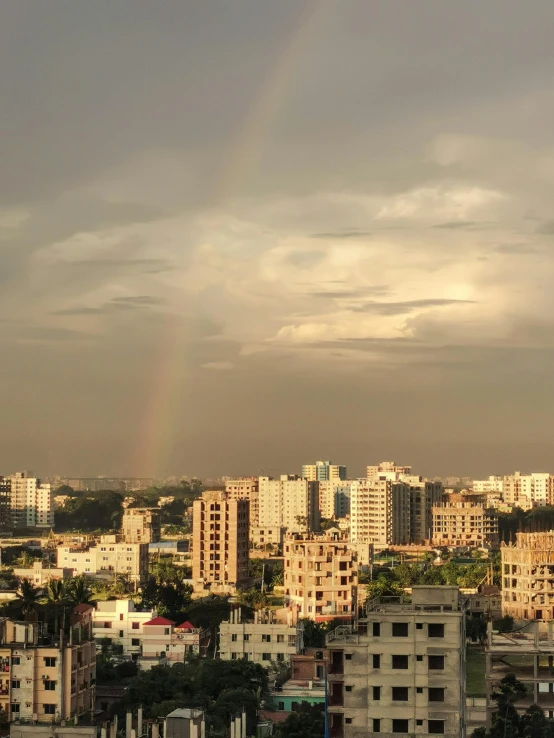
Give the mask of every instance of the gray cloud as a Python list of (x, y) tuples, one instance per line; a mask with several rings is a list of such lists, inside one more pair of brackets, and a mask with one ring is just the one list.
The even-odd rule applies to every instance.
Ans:
[(537, 233), (547, 235), (554, 235), (554, 220), (549, 220), (544, 222), (539, 226), (537, 228)]
[(401, 315), (413, 312), (420, 309), (443, 307), (458, 304), (472, 304), (474, 301), (464, 300), (433, 298), (395, 302), (387, 302), (369, 301), (361, 305), (352, 308), (354, 311), (361, 312), (375, 313), (381, 315)]

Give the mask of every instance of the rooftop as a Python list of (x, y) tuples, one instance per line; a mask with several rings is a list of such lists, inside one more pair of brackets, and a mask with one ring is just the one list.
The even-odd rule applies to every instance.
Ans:
[(171, 620), (158, 616), (144, 623), (144, 626), (150, 625), (159, 626), (174, 626), (175, 622)]

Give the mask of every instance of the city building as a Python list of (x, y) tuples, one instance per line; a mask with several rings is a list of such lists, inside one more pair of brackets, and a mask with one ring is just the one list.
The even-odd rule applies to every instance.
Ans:
[(133, 660), (137, 660), (141, 655), (142, 641), (144, 634), (144, 624), (157, 616), (157, 612), (153, 610), (140, 611), (136, 609), (135, 603), (129, 599), (98, 601), (92, 614), (93, 634), (97, 648), (101, 648), (101, 641), (106, 638), (113, 642), (122, 645), (124, 656), (131, 656)]
[(0, 702), (0, 713), (9, 721), (49, 722), (86, 715), (93, 717), (96, 673), (96, 652), (92, 638), (91, 617), (92, 607), (88, 605), (77, 605), (70, 618), (69, 635), (53, 637), (42, 632), (42, 624), (16, 622), (6, 618), (0, 619)]
[(285, 605), (293, 615), (293, 622), (300, 618), (306, 618), (321, 622), (336, 618), (353, 619), (357, 615), (358, 573), (357, 556), (350, 544), (333, 536), (307, 536), (289, 535), (284, 541), (284, 571)]
[(503, 500), (506, 504), (516, 506), (526, 510), (533, 508), (531, 507), (550, 505), (554, 503), (554, 476), (548, 473), (533, 473), (525, 475), (517, 471), (512, 475), (508, 475), (503, 478), (502, 489)]
[(124, 509), (122, 521), (122, 533), (123, 541), (129, 543), (155, 543), (160, 541), (161, 537), (160, 514), (159, 508), (129, 508)]
[(10, 496), (11, 488), (11, 482), (10, 478), (0, 476), (0, 531), (8, 532), (11, 528)]
[(249, 502), (245, 499), (229, 499), (224, 491), (207, 491), (193, 503), (193, 516), (192, 563), (194, 587), (199, 591), (209, 587), (214, 591), (218, 590), (231, 592), (240, 584), (248, 579), (249, 541)]
[(302, 478), (311, 481), (317, 481), (321, 482), (326, 481), (332, 481), (347, 480), (347, 470), (345, 465), (337, 465), (333, 464), (329, 461), (318, 461), (314, 464), (302, 465)]
[(485, 548), (493, 547), (498, 545), (498, 511), (492, 508), (487, 508), (481, 495), (472, 495), (460, 493), (452, 493), (447, 497), (447, 501), (432, 508), (432, 542), (434, 546)]
[(241, 616), (241, 608), (230, 611), (230, 620), (221, 622), (219, 629), (219, 657), (223, 660), (238, 660), (243, 659), (257, 663), (265, 667), (270, 667), (274, 664), (289, 662), (292, 656), (300, 652), (303, 647), (302, 630), (300, 625), (292, 625), (292, 618), (290, 623), (277, 622), (274, 612), (270, 610), (262, 610), (254, 612), (254, 621), (244, 621)]
[(411, 520), (410, 501), (410, 490), (407, 483), (374, 477), (355, 481), (351, 484), (350, 501), (350, 534), (352, 543), (358, 544), (373, 544), (376, 550), (383, 549), (391, 545), (400, 545), (409, 544), (411, 537), (410, 524)]
[(502, 614), (511, 616), (516, 620), (534, 620), (548, 622), (554, 618), (554, 531), (534, 533), (516, 533), (515, 543), (501, 545), (502, 579)]
[(498, 475), (491, 475), (485, 480), (473, 480), (472, 488), (475, 493), (487, 494), (490, 493), (497, 493), (501, 495), (503, 491), (503, 477)]
[(245, 499), (249, 501), (249, 524), (251, 529), (259, 526), (259, 500), (258, 477), (231, 478), (225, 481), (225, 490), (229, 500), (241, 499)]
[[(205, 719), (203, 710), (192, 708), (178, 708), (167, 715), (164, 721), (164, 725), (163, 734), (164, 738), (204, 738), (206, 733), (205, 728)], [(242, 737), (235, 732), (235, 738), (240, 738)]]
[(402, 475), (400, 480), (409, 486), (410, 502), (410, 539), (412, 543), (422, 544), (431, 539), (432, 527), (432, 511), (434, 506), (440, 504), (444, 490), (441, 482), (425, 480), (420, 476)]
[(488, 625), (488, 633), (486, 651), (486, 694), (487, 726), (491, 728), (493, 715), (497, 708), (497, 704), (493, 697), (495, 689), (506, 675), (513, 675), (525, 685), (526, 694), (515, 702), (514, 706), (520, 715), (532, 705), (536, 705), (543, 710), (548, 719), (554, 719), (554, 675), (552, 666), (554, 662), (554, 643), (552, 621), (545, 625), (545, 632), (540, 632), (541, 624), (537, 622), (529, 622), (525, 628), (519, 628), (513, 638), (508, 634), (494, 632), (490, 621)]
[(259, 518), (265, 527), (275, 528), (285, 528), (290, 532), (296, 532), (300, 533), (318, 531), (320, 524), (319, 499), (319, 483), (294, 476), (283, 475), (278, 479), (271, 479), (267, 477), (259, 477)]
[(253, 547), (258, 549), (275, 550), (281, 550), (283, 541), (287, 529), (280, 527), (272, 527), (264, 526), (254, 527), (250, 526), (250, 541)]
[(118, 535), (103, 535), (98, 542), (87, 544), (87, 543), (57, 546), (57, 564), (59, 568), (71, 568), (74, 575), (84, 574), (105, 578), (114, 577), (118, 574), (127, 576), (131, 581), (139, 583), (145, 582), (148, 577), (148, 543), (132, 543), (122, 542)]
[(72, 578), (72, 570), (69, 568), (58, 568), (47, 565), (46, 566), (42, 560), (34, 562), (32, 566), (28, 568), (14, 568), (13, 571), (14, 576), (21, 580), (26, 580), (31, 582), (34, 586), (42, 588), (46, 586), (52, 580)]
[(342, 518), (349, 514), (350, 510), (350, 498), (351, 482), (340, 480), (319, 481), (319, 507), (321, 518), (330, 519)]
[(328, 676), (328, 713), (330, 738), (368, 738), (376, 733), (427, 736), (440, 734), (454, 738), (465, 738), (465, 631), (463, 602), (456, 587), (436, 586), (413, 586), (411, 603), (404, 602), (402, 598), (377, 598), (368, 602), (366, 617), (360, 620), (357, 626), (341, 626), (327, 635), (330, 662)]
[(388, 479), (395, 481), (399, 479), (399, 475), (411, 475), (411, 466), (406, 466), (396, 465), (396, 463), (392, 461), (384, 461), (376, 465), (371, 465), (366, 467), (366, 478), (370, 479), (376, 477)]
[(175, 622), (163, 617), (157, 616), (143, 624), (143, 629), (140, 659), (140, 665), (142, 669), (147, 669), (153, 666), (170, 662), (183, 662), (188, 654), (205, 655), (205, 651), (208, 641), (208, 634), (204, 629), (195, 627), (188, 620), (176, 626)]
[(12, 528), (54, 528), (54, 507), (53, 492), (50, 485), (41, 483), (39, 479), (30, 476), (25, 472), (19, 472), (9, 477), (10, 520)]
[(154, 486), (155, 480), (152, 478), (110, 478), (101, 476), (90, 478), (61, 478), (57, 479), (57, 486), (64, 485), (71, 487), (75, 491), (103, 491), (107, 490), (120, 491), (137, 491), (147, 489)]

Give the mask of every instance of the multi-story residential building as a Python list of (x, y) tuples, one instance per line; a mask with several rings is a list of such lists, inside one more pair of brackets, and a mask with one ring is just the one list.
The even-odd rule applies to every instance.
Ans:
[(225, 490), (229, 500), (240, 499), (245, 499), (249, 501), (249, 523), (251, 529), (259, 526), (259, 502), (258, 477), (245, 477), (243, 478), (227, 479), (225, 483)]
[(266, 527), (277, 528), (285, 528), (290, 532), (296, 532), (300, 533), (318, 531), (320, 523), (319, 502), (319, 483), (294, 476), (283, 475), (277, 480), (266, 477), (259, 477), (259, 518)]
[(285, 528), (280, 527), (272, 528), (274, 527), (262, 526), (254, 527), (250, 526), (250, 542), (254, 548), (263, 549), (265, 548), (269, 550), (281, 549), (286, 530)]
[(306, 479), (309, 481), (317, 481), (321, 482), (326, 481), (332, 481), (347, 480), (347, 469), (345, 465), (339, 465), (333, 464), (329, 461), (318, 461), (314, 464), (302, 465), (302, 478)]
[(326, 636), (330, 659), (328, 678), (328, 705), (330, 738), (369, 738), (377, 734), (397, 734), (427, 736), (440, 734), (455, 738), (465, 738), (465, 641), (464, 608), (457, 587), (413, 586), (411, 603), (404, 602), (402, 598), (378, 598), (368, 602), (366, 618), (360, 619), (358, 627), (341, 626)]
[(11, 527), (10, 499), (11, 485), (11, 479), (0, 476), (0, 531), (8, 531)]
[(122, 520), (122, 533), (123, 541), (129, 543), (154, 543), (160, 541), (161, 537), (160, 514), (159, 508), (125, 508)]
[(321, 517), (327, 519), (338, 518), (342, 518), (349, 514), (350, 510), (350, 497), (351, 481), (342, 481), (331, 480), (329, 481), (319, 481), (319, 508)]
[(373, 544), (376, 549), (382, 549), (392, 545), (398, 545), (409, 544), (411, 535), (410, 526), (410, 489), (406, 483), (374, 477), (355, 481), (351, 484), (350, 507), (351, 542), (358, 544)]
[(148, 574), (148, 543), (132, 543), (122, 542), (120, 536), (114, 535), (105, 535), (100, 537), (99, 541), (93, 544), (62, 545), (57, 548), (57, 566), (72, 569), (74, 575), (84, 574), (105, 578), (119, 574), (127, 576), (131, 581), (139, 583), (146, 581)]
[(19, 472), (9, 477), (10, 514), (12, 528), (28, 528), (32, 527), (43, 528), (52, 528), (54, 524), (54, 509), (53, 492), (50, 485), (41, 483), (39, 479), (30, 476), (25, 472)]
[(280, 663), (289, 662), (292, 656), (300, 652), (303, 648), (302, 629), (300, 624), (284, 623), (277, 621), (273, 612), (269, 610), (262, 610), (255, 612), (253, 621), (243, 621), (240, 608), (230, 612), (230, 620), (221, 622), (219, 629), (219, 655), (222, 660), (237, 660), (244, 659), (258, 663), (265, 667), (270, 667), (272, 663)]
[(534, 620), (546, 623), (554, 619), (554, 531), (531, 533), (516, 533), (516, 543), (501, 544), (502, 578), (502, 614), (511, 616), (516, 620)]
[(503, 477), (498, 475), (491, 475), (485, 480), (474, 480), (472, 487), (474, 492), (483, 494), (494, 493), (502, 494), (503, 490)]
[(201, 590), (207, 586), (213, 589), (232, 590), (248, 578), (249, 538), (249, 502), (245, 499), (229, 499), (224, 491), (205, 491), (201, 497), (193, 502), (193, 551), (192, 562), (194, 587)]
[(63, 579), (70, 579), (73, 571), (69, 568), (60, 568), (45, 566), (43, 560), (33, 562), (32, 566), (28, 568), (14, 568), (13, 571), (14, 576), (21, 580), (26, 580), (32, 582), (36, 587), (43, 588), (52, 580)]
[(158, 616), (143, 624), (143, 630), (140, 660), (141, 668), (149, 668), (155, 665), (171, 662), (183, 662), (187, 655), (203, 653), (207, 643), (207, 634), (204, 629), (195, 627), (187, 621), (179, 625), (169, 619)]
[(437, 546), (460, 547), (490, 547), (498, 545), (498, 514), (495, 509), (486, 507), (483, 503), (483, 497), (479, 495), (471, 495), (459, 493), (451, 493), (448, 497), (447, 501), (432, 508), (432, 544)]
[(366, 478), (370, 479), (376, 477), (380, 477), (392, 480), (400, 479), (398, 475), (411, 475), (411, 466), (396, 465), (396, 463), (392, 461), (384, 461), (376, 465), (367, 466), (366, 471)]
[(9, 721), (47, 722), (87, 715), (93, 718), (96, 671), (96, 653), (91, 631), (91, 618), (92, 606), (78, 604), (70, 618), (69, 635), (60, 640), (60, 636), (50, 636), (41, 632), (41, 624), (16, 622), (6, 618), (0, 619), (0, 703), (0, 713)]
[(508, 475), (503, 478), (502, 487), (502, 494), (504, 502), (509, 505), (517, 506), (525, 510), (530, 509), (535, 506), (551, 505), (554, 501), (554, 476), (548, 473), (533, 473), (525, 475), (517, 471), (512, 475)]
[(419, 476), (402, 475), (401, 480), (409, 486), (410, 500), (410, 538), (412, 543), (423, 543), (430, 540), (432, 528), (432, 509), (441, 502), (443, 493), (443, 484), (439, 481), (433, 481), (425, 480)]
[(305, 537), (291, 535), (286, 538), (284, 544), (284, 573), (285, 605), (293, 615), (293, 623), (299, 618), (306, 618), (317, 621), (324, 621), (336, 618), (352, 619), (357, 615), (358, 574), (357, 555), (350, 544), (333, 536)]
[(136, 660), (141, 656), (142, 642), (144, 634), (144, 625), (158, 615), (156, 610), (137, 611), (134, 601), (127, 599), (117, 600), (99, 601), (92, 614), (93, 634), (97, 648), (101, 648), (101, 641), (107, 638), (111, 641), (119, 643), (123, 648), (123, 654)]

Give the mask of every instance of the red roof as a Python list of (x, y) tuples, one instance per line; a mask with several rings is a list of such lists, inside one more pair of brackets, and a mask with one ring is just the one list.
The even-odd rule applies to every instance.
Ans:
[(167, 626), (175, 625), (174, 621), (173, 621), (159, 616), (144, 623), (144, 626), (150, 625)]
[(185, 621), (185, 622), (178, 626), (177, 625), (177, 629), (182, 630), (194, 630), (195, 626), (189, 621)]

